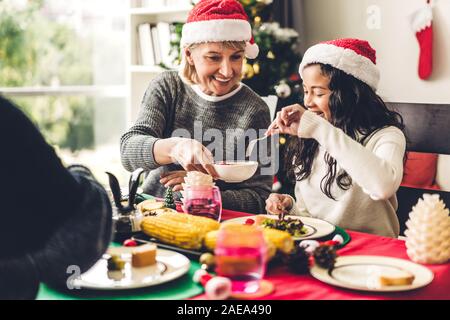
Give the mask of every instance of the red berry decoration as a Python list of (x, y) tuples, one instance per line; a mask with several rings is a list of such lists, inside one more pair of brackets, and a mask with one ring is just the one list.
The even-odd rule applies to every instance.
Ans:
[(332, 246), (336, 246), (340, 244), (338, 241), (330, 240), (323, 242), (322, 245)]
[(245, 225), (253, 225), (255, 222), (255, 220), (249, 218), (249, 220), (248, 218), (245, 222)]
[(123, 246), (128, 247), (135, 247), (137, 246), (137, 242), (135, 240), (131, 239), (128, 239), (123, 242)]
[(230, 279), (223, 277), (213, 276), (203, 269), (199, 269), (194, 273), (193, 280), (194, 282), (199, 283), (205, 288), (205, 293), (208, 298), (212, 300), (224, 300), (228, 298), (231, 294), (232, 285)]

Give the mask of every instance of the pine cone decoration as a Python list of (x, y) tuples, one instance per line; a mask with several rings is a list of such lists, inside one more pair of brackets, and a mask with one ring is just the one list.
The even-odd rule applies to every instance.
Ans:
[(450, 259), (450, 224), (449, 209), (445, 208), (443, 201), (439, 199), (439, 195), (423, 194), (423, 200), (419, 199), (418, 203), (413, 207), (406, 224), (407, 228), (405, 232), (406, 240), (407, 253), (410, 259), (418, 263), (432, 264), (445, 263)]
[(289, 254), (285, 256), (285, 262), (288, 266), (291, 271), (298, 274), (307, 274), (309, 271), (309, 256), (307, 252), (306, 252), (304, 248), (297, 246), (296, 246), (293, 251)]
[(320, 267), (327, 269), (331, 269), (333, 268), (336, 261), (337, 254), (334, 246), (325, 245), (321, 245), (315, 249), (313, 255), (316, 264)]

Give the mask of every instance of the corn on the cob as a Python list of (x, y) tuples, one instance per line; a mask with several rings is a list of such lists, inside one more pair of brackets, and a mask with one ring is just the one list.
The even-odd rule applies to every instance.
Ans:
[(180, 222), (194, 225), (203, 230), (205, 234), (210, 231), (219, 229), (220, 225), (218, 221), (205, 217), (197, 216), (175, 212), (163, 212), (162, 216), (172, 220)]
[(166, 243), (189, 249), (200, 249), (202, 245), (205, 234), (209, 231), (219, 228), (220, 224), (216, 221), (207, 218), (191, 216), (185, 214), (169, 212), (165, 212), (157, 216), (152, 216), (144, 218), (141, 224), (141, 228), (144, 233), (148, 235), (156, 238)]
[(159, 216), (151, 216), (143, 219), (141, 226), (142, 231), (146, 234), (166, 243), (189, 249), (200, 249), (203, 237), (200, 229), (181, 222), (175, 221)]
[(274, 257), (277, 251), (277, 249), (275, 245), (271, 242), (266, 240), (267, 250), (267, 259), (270, 260)]
[(270, 242), (274, 244), (276, 248), (282, 252), (287, 254), (291, 252), (293, 250), (294, 246), (294, 242), (292, 236), (288, 233), (284, 231), (279, 230), (275, 229), (265, 228), (263, 230), (264, 236), (268, 242)]
[(204, 243), (203, 243), (205, 247), (206, 248), (210, 251), (214, 251), (214, 248), (215, 250), (218, 234), (218, 230), (214, 230), (207, 233), (204, 238)]

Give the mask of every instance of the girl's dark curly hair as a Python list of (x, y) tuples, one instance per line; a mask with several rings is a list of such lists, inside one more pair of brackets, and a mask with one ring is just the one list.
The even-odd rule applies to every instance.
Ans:
[[(329, 88), (331, 92), (329, 100), (329, 105), (331, 117), (330, 122), (334, 126), (343, 130), (347, 135), (363, 144), (376, 131), (388, 126), (395, 126), (404, 132), (404, 123), (400, 114), (387, 108), (383, 101), (370, 86), (360, 80), (329, 65), (319, 63), (322, 74), (330, 79)], [(290, 177), (300, 181), (310, 177), (312, 164), (318, 148), (318, 142), (314, 139), (304, 139), (292, 138), (288, 145), (285, 165), (289, 170)], [(344, 190), (348, 190), (352, 184), (352, 178), (343, 170), (337, 171), (337, 161), (326, 152), (324, 158), (328, 166), (328, 170), (321, 182), (321, 191), (334, 201), (335, 199), (331, 193), (332, 184), (336, 181), (339, 187)]]

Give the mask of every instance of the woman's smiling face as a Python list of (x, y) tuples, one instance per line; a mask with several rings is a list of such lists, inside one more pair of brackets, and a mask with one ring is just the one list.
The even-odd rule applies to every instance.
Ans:
[(303, 80), (304, 98), (304, 105), (308, 110), (313, 112), (329, 121), (331, 120), (331, 115), (329, 105), (329, 100), (331, 92), (329, 88), (330, 79), (322, 73), (320, 65), (316, 64), (313, 64), (306, 67), (303, 71), (302, 76)]
[(197, 83), (205, 94), (216, 96), (221, 96), (227, 94), (236, 88), (241, 80), (243, 63), (245, 53), (244, 50), (229, 47), (220, 42), (215, 43), (205, 43), (198, 46), (191, 50), (188, 49), (185, 51), (187, 62), (195, 67), (197, 75)]

